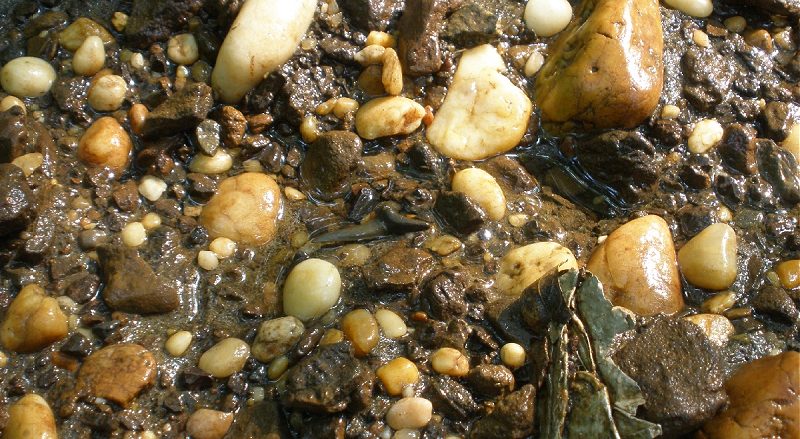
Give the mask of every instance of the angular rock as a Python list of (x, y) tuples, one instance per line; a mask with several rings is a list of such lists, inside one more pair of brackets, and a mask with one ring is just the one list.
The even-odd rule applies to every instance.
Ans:
[(513, 390), (515, 383), (514, 374), (506, 367), (502, 365), (485, 364), (481, 364), (472, 368), (466, 377), (469, 387), (477, 393), (488, 398), (494, 398), (507, 393)]
[(204, 4), (203, 0), (135, 0), (124, 31), (127, 41), (140, 48), (145, 48), (156, 42), (165, 41), (171, 36), (178, 33), (188, 20), (200, 10)]
[(658, 102), (663, 84), (663, 41), (659, 3), (654, 0), (595, 0), (581, 3), (575, 11), (575, 18), (552, 45), (552, 52), (537, 76), (536, 87), (537, 99), (544, 123), (558, 130), (574, 126), (591, 129), (635, 127), (651, 114)]
[(788, 351), (775, 356), (769, 356), (745, 364), (729, 378), (725, 385), (730, 402), (726, 409), (705, 424), (696, 437), (702, 439), (755, 438), (775, 437), (786, 438), (800, 437), (800, 375), (800, 352)]
[(382, 256), (365, 270), (364, 277), (368, 287), (378, 292), (412, 292), (418, 289), (422, 280), (435, 268), (435, 259), (427, 252), (418, 248), (398, 247), (391, 250)]
[(694, 430), (716, 414), (725, 404), (727, 400), (723, 387), (724, 369), (724, 359), (718, 349), (706, 336), (700, 327), (684, 319), (661, 319), (646, 328), (614, 354), (614, 361), (622, 370), (639, 384), (644, 396), (643, 417), (649, 421), (659, 423), (666, 438), (678, 437)]
[(791, 127), (790, 108), (788, 103), (777, 101), (767, 103), (761, 114), (764, 130), (769, 138), (777, 142), (784, 140), (787, 136)]
[(752, 301), (751, 304), (757, 312), (765, 314), (785, 324), (794, 324), (797, 320), (800, 313), (797, 307), (787, 292), (778, 286), (768, 285), (761, 289)]
[(398, 44), (398, 54), (402, 64), (404, 73), (413, 76), (425, 75), (438, 72), (443, 62), (441, 50), (439, 46), (439, 34), (448, 5), (448, 0), (407, 0), (404, 12), (398, 24), (399, 35)]
[(800, 202), (800, 171), (798, 168), (798, 162), (791, 152), (776, 145), (773, 141), (766, 139), (756, 139), (756, 148), (758, 160), (758, 165), (762, 178), (771, 184), (773, 189), (780, 197), (785, 202), (791, 204)]
[(581, 164), (593, 177), (617, 190), (627, 201), (636, 202), (643, 193), (657, 181), (660, 168), (656, 160), (656, 149), (644, 136), (637, 132), (621, 131), (610, 131), (597, 136), (587, 141), (580, 143), (576, 149), (578, 159)]
[(147, 138), (154, 138), (171, 135), (194, 128), (206, 118), (214, 103), (211, 87), (203, 83), (193, 83), (187, 85), (182, 89), (174, 94), (148, 114), (141, 134)]
[(732, 124), (725, 128), (722, 139), (716, 147), (719, 152), (723, 162), (728, 166), (738, 172), (747, 175), (751, 175), (756, 173), (755, 143), (755, 133), (753, 129), (747, 126), (736, 124)]
[(714, 48), (703, 48), (692, 44), (681, 59), (681, 64), (684, 75), (683, 93), (691, 103), (700, 111), (711, 111), (724, 99), (731, 87), (733, 80), (733, 70), (727, 57), (723, 57)]
[(220, 122), (223, 134), (223, 143), (226, 148), (235, 148), (241, 143), (247, 128), (247, 120), (239, 110), (232, 106), (224, 106), (221, 110), (221, 118)]
[(439, 320), (445, 321), (449, 321), (455, 318), (462, 318), (467, 314), (468, 308), (465, 299), (465, 292), (468, 286), (468, 280), (465, 275), (457, 271), (446, 270), (436, 275), (427, 282), (422, 291), (421, 299), (427, 306), (430, 311), (430, 315)]
[(513, 192), (523, 192), (533, 190), (538, 187), (538, 182), (518, 161), (505, 155), (501, 155), (493, 158), (484, 163), (484, 169), (495, 177), (501, 185), (505, 185), (504, 189), (507, 189)]
[(474, 423), (470, 435), (470, 439), (521, 439), (527, 437), (533, 433), (535, 422), (536, 389), (533, 385), (528, 384), (498, 401), (493, 412), (479, 419)]
[(480, 407), (475, 401), (469, 391), (461, 384), (448, 376), (442, 375), (438, 375), (432, 378), (428, 393), (431, 401), (436, 409), (452, 419), (459, 420), (469, 419), (480, 410)]
[(285, 376), (286, 389), (280, 398), (285, 407), (313, 413), (337, 413), (345, 410), (358, 411), (368, 406), (371, 401), (375, 375), (367, 364), (353, 356), (349, 343), (345, 342), (331, 345), (319, 346), (312, 354), (305, 357), (287, 372)]
[(439, 194), (436, 201), (434, 209), (446, 224), (458, 233), (463, 235), (467, 235), (476, 231), (483, 225), (487, 218), (486, 212), (475, 202), (464, 193), (446, 191)]
[(499, 18), (497, 13), (488, 6), (489, 2), (468, 2), (463, 6), (456, 10), (447, 18), (447, 22), (441, 34), (441, 37), (452, 41), (458, 45), (458, 47), (468, 48), (483, 44), (488, 43), (497, 38), (499, 32), (498, 25)]
[(112, 310), (140, 314), (163, 313), (173, 311), (180, 305), (179, 296), (176, 290), (164, 284), (145, 260), (140, 257), (136, 249), (120, 246), (102, 246), (97, 249), (105, 285), (102, 294), (105, 301)]
[(331, 199), (341, 195), (349, 189), (349, 181), (359, 163), (363, 146), (361, 140), (355, 133), (348, 131), (330, 131), (320, 135), (309, 147), (301, 167), (301, 176), (309, 187), (324, 199)]
[(370, 31), (375, 30), (382, 31), (386, 29), (394, 12), (399, 6), (397, 0), (341, 0), (339, 4), (352, 25), (364, 31)]
[(11, 235), (24, 229), (31, 223), (36, 216), (36, 201), (26, 181), (24, 173), (15, 165), (5, 163), (0, 165), (0, 237)]
[(85, 392), (95, 397), (104, 398), (125, 407), (145, 388), (153, 384), (157, 374), (157, 363), (153, 355), (142, 346), (135, 344), (116, 344), (105, 347), (86, 358), (77, 375), (76, 392), (80, 393)]

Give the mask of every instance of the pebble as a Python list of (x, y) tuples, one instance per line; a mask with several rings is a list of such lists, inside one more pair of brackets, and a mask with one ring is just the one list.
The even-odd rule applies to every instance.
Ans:
[(216, 269), (219, 265), (219, 260), (217, 255), (212, 251), (206, 250), (202, 250), (198, 252), (197, 261), (199, 266), (203, 269), (208, 271)]
[(386, 48), (382, 58), (382, 83), (387, 94), (394, 96), (399, 95), (402, 91), (403, 84), (402, 69), (401, 64), (396, 51), (391, 48)]
[(199, 51), (196, 39), (192, 33), (183, 33), (170, 38), (168, 42), (167, 54), (170, 60), (180, 65), (190, 65), (196, 62), (199, 58)]
[(93, 82), (88, 91), (87, 97), (89, 105), (96, 111), (114, 111), (120, 108), (125, 99), (127, 91), (127, 85), (125, 81), (121, 76), (115, 75), (104, 75)]
[(129, 247), (137, 247), (143, 244), (147, 238), (146, 230), (141, 222), (132, 222), (125, 225), (122, 230), (121, 233), (122, 242)]
[(570, 250), (555, 242), (539, 242), (512, 250), (501, 259), (497, 276), (497, 286), (500, 291), (508, 295), (519, 296), (529, 286), (553, 269), (566, 270), (578, 267), (576, 259)]
[(723, 136), (724, 131), (721, 125), (714, 119), (705, 119), (696, 123), (688, 139), (688, 148), (690, 152), (697, 154), (704, 154), (719, 143)]
[(660, 216), (648, 215), (625, 223), (610, 234), (593, 252), (586, 266), (603, 284), (606, 297), (615, 305), (625, 307), (637, 314), (645, 316), (652, 316), (660, 313), (673, 314), (682, 311), (684, 304), (675, 251), (670, 230), (666, 222)]
[(705, 300), (701, 306), (702, 312), (717, 314), (722, 314), (732, 308), (735, 304), (737, 300), (736, 294), (731, 291), (718, 293)]
[(681, 111), (680, 108), (674, 105), (667, 104), (662, 108), (661, 117), (665, 119), (674, 119), (679, 116)]
[(680, 269), (687, 281), (698, 287), (715, 290), (721, 290), (730, 287), (736, 279), (737, 273), (737, 245), (735, 232), (729, 225), (722, 223), (717, 223), (709, 226), (686, 243), (678, 253), (678, 261)]
[(93, 353), (85, 359), (77, 375), (76, 390), (79, 394), (85, 392), (92, 396), (106, 399), (125, 407), (145, 388), (151, 385), (155, 382), (157, 374), (157, 363), (153, 354), (140, 345), (122, 343), (109, 345)]
[(335, 328), (331, 328), (326, 330), (320, 340), (320, 345), (324, 346), (325, 345), (336, 344), (344, 340), (344, 336), (343, 332)]
[(567, 0), (528, 0), (524, 13), (524, 20), (527, 27), (539, 36), (546, 37), (552, 36), (564, 30), (572, 19), (572, 7)]
[(484, 170), (477, 168), (468, 168), (457, 172), (453, 177), (452, 182), (452, 190), (456, 192), (464, 193), (486, 211), (491, 220), (498, 221), (504, 217), (506, 208), (506, 199), (502, 190), (494, 177)]
[(182, 330), (174, 333), (165, 341), (165, 348), (170, 355), (174, 357), (180, 357), (187, 351), (192, 342), (193, 336), (189, 331)]
[(712, 343), (718, 346), (725, 346), (730, 338), (735, 332), (733, 325), (726, 317), (716, 314), (698, 314), (690, 316), (684, 318), (700, 327)]
[[(794, 123), (789, 130), (787, 137), (782, 141), (781, 146), (791, 152), (794, 156), (796, 161), (800, 164), (800, 123)], [(0, 104), (0, 109), (2, 106)]]
[(350, 340), (353, 345), (356, 356), (365, 356), (369, 354), (380, 341), (380, 337), (378, 324), (373, 315), (367, 309), (356, 309), (346, 314), (341, 320), (341, 328), (346, 338)]
[(463, 53), (444, 101), (426, 132), (427, 138), (434, 148), (447, 157), (463, 160), (481, 160), (507, 151), (517, 146), (526, 131), (532, 109), (532, 103), (525, 93), (502, 74), (507, 68), (502, 58), (495, 48), (487, 44), (467, 50)]
[(378, 309), (375, 313), (375, 318), (384, 334), (387, 338), (396, 339), (405, 335), (408, 331), (406, 324), (398, 314), (388, 309)]
[(304, 142), (308, 143), (312, 143), (318, 139), (320, 133), (317, 120), (314, 116), (310, 115), (306, 115), (302, 120), (299, 129), (302, 138)]
[(95, 35), (86, 37), (73, 56), (72, 65), (73, 70), (77, 75), (92, 76), (101, 70), (105, 64), (105, 60), (106, 56), (103, 42), (101, 38)]
[(378, 65), (382, 63), (386, 49), (383, 45), (368, 45), (363, 49), (354, 55), (354, 60), (363, 66)]
[(43, 96), (49, 92), (56, 77), (56, 73), (53, 67), (49, 63), (42, 59), (35, 57), (19, 57), (8, 62), (0, 71), (0, 84), (5, 92), (18, 98), (30, 97), (34, 98)]
[(167, 188), (166, 182), (156, 177), (150, 175), (146, 175), (142, 177), (138, 186), (138, 192), (148, 200), (154, 202), (161, 198), (161, 197)]
[(377, 369), (376, 374), (381, 381), (387, 393), (391, 396), (397, 396), (402, 394), (404, 387), (416, 384), (419, 380), (419, 373), (418, 369), (414, 363), (404, 357), (399, 357), (390, 361)]
[(425, 398), (417, 397), (407, 397), (399, 400), (391, 406), (386, 414), (386, 421), (390, 427), (396, 430), (407, 429), (419, 429), (424, 427), (431, 421), (433, 408), (431, 402)]
[(38, 395), (34, 394), (27, 394), (16, 402), (8, 407), (7, 417), (2, 439), (57, 439), (58, 436), (55, 419), (52, 411), (45, 399)]
[(360, 137), (371, 140), (377, 138), (412, 133), (421, 125), (422, 119), (425, 114), (425, 110), (423, 106), (407, 98), (399, 96), (388, 96), (370, 100), (358, 109), (355, 118), (356, 131)]
[(251, 89), (257, 85), (270, 72), (278, 68), (293, 55), (313, 19), (317, 4), (317, 0), (298, 0), (287, 3), (281, 0), (248, 0), (240, 9), (219, 50), (212, 76), (212, 86), (224, 103), (236, 103)]
[(350, 244), (342, 247), (338, 254), (339, 258), (339, 265), (342, 267), (347, 267), (362, 266), (369, 262), (371, 255), (371, 250), (366, 246), (362, 244)]
[(370, 31), (367, 37), (366, 42), (366, 46), (375, 45), (379, 45), (386, 48), (395, 47), (396, 45), (396, 39), (390, 34), (385, 32), (379, 31)]
[(119, 32), (123, 32), (128, 23), (129, 16), (122, 12), (117, 11), (112, 14), (111, 21), (113, 28)]
[(221, 127), (219, 123), (211, 119), (207, 119), (199, 123), (195, 131), (195, 138), (200, 149), (206, 156), (214, 156), (216, 153), (220, 145), (220, 137)]
[(516, 343), (506, 343), (501, 348), (500, 353), (500, 357), (503, 364), (511, 368), (518, 368), (525, 364), (526, 358), (526, 353), (524, 348), (520, 345)]
[(794, 259), (781, 262), (776, 266), (775, 271), (782, 286), (787, 289), (794, 289), (800, 287), (800, 259)]
[(280, 356), (272, 361), (269, 366), (267, 372), (268, 378), (271, 380), (276, 380), (282, 376), (287, 370), (289, 365), (289, 359), (285, 356)]
[(192, 439), (222, 439), (228, 431), (232, 424), (234, 419), (234, 414), (220, 411), (202, 408), (191, 414), (186, 424), (186, 431)]
[(692, 39), (695, 44), (700, 47), (710, 47), (710, 40), (708, 34), (699, 29), (695, 29), (692, 34)]
[(0, 112), (4, 112), (10, 109), (15, 106), (20, 108), (23, 114), (27, 114), (27, 109), (23, 101), (13, 95), (9, 95), (0, 100)]
[(203, 153), (194, 156), (189, 165), (190, 171), (203, 174), (221, 174), (231, 169), (233, 162), (233, 158), (228, 152), (221, 148), (219, 148), (213, 156), (209, 156)]
[(217, 343), (201, 355), (198, 363), (198, 367), (208, 373), (217, 378), (225, 378), (241, 370), (250, 354), (250, 349), (247, 343), (237, 338), (226, 338)]
[(251, 351), (253, 357), (262, 362), (267, 363), (289, 351), (300, 339), (303, 335), (305, 331), (305, 327), (301, 321), (295, 317), (291, 316), (287, 316), (262, 322), (258, 329), (256, 336), (252, 344)]
[(233, 255), (236, 251), (237, 247), (236, 243), (232, 240), (224, 237), (215, 238), (209, 245), (209, 249), (215, 253), (219, 258), (227, 258)]
[(137, 134), (142, 134), (143, 127), (147, 117), (149, 113), (149, 111), (145, 105), (139, 103), (132, 105), (128, 113), (128, 115), (132, 131)]
[(35, 352), (65, 337), (69, 331), (67, 316), (62, 312), (56, 299), (47, 296), (43, 288), (35, 284), (28, 284), (23, 287), (11, 303), (6, 312), (0, 330), (0, 341), (5, 348), (16, 352), (24, 353)]
[(536, 50), (531, 53), (524, 67), (524, 72), (525, 76), (529, 77), (533, 77), (540, 70), (544, 63), (545, 59), (541, 52)]
[(100, 37), (104, 45), (113, 43), (115, 41), (113, 36), (104, 28), (96, 22), (90, 19), (84, 17), (80, 17), (59, 33), (59, 44), (71, 52), (75, 52), (82, 44), (87, 37), (92, 36), (96, 36)]
[(320, 259), (312, 258), (301, 262), (292, 269), (287, 277), (283, 287), (283, 310), (287, 315), (294, 316), (305, 322), (323, 315), (338, 302), (341, 289), (341, 279), (338, 269), (333, 264)]
[(44, 156), (40, 153), (29, 153), (20, 156), (14, 159), (11, 163), (21, 169), (26, 177), (32, 175), (35, 170), (41, 167), (44, 161)]
[(684, 13), (693, 17), (701, 18), (708, 17), (713, 11), (713, 5), (712, 0), (663, 0), (667, 5)]
[(211, 238), (224, 237), (240, 243), (261, 245), (270, 242), (275, 235), (277, 220), (282, 211), (282, 201), (280, 188), (272, 178), (264, 174), (246, 172), (236, 176), (227, 178), (220, 183), (216, 193), (203, 208), (200, 218), (200, 222), (208, 231)]
[(2, 351), (0, 351), (0, 368), (3, 368), (7, 366), (9, 362), (9, 359), (7, 354)]
[(434, 238), (427, 242), (424, 247), (430, 250), (441, 256), (447, 256), (461, 249), (462, 245), (461, 241), (457, 238), (451, 235), (442, 235)]
[(744, 31), (747, 26), (747, 22), (745, 18), (737, 15), (737, 16), (730, 17), (724, 20), (724, 24), (727, 30), (734, 33), (740, 33)]
[(117, 173), (124, 171), (128, 165), (132, 147), (132, 142), (130, 136), (114, 117), (100, 117), (88, 128), (80, 139), (78, 147), (78, 158), (87, 165), (101, 167), (106, 167)]
[(439, 349), (432, 354), (431, 359), (432, 368), (438, 373), (455, 377), (461, 377), (467, 375), (470, 369), (468, 357), (460, 351), (453, 348), (445, 347)]
[(141, 222), (145, 229), (149, 231), (157, 228), (162, 224), (161, 218), (159, 215), (153, 212), (149, 212), (142, 218)]

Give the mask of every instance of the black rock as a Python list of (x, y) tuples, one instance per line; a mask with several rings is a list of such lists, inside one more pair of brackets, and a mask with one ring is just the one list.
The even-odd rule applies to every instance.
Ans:
[(498, 15), (495, 11), (488, 7), (489, 2), (467, 2), (465, 5), (456, 10), (447, 18), (447, 22), (441, 34), (442, 38), (452, 41), (459, 47), (465, 48), (469, 48), (490, 42), (498, 37)]
[(337, 413), (347, 409), (356, 411), (367, 407), (371, 401), (375, 377), (370, 367), (360, 359), (354, 357), (349, 342), (321, 346), (300, 361), (285, 374), (285, 390), (280, 398), (285, 407), (313, 413)]
[(214, 378), (208, 373), (196, 367), (189, 367), (182, 373), (182, 380), (185, 387), (189, 390), (201, 390), (208, 389), (213, 384)]
[(723, 162), (732, 169), (742, 174), (751, 175), (756, 173), (755, 144), (755, 134), (751, 128), (738, 124), (732, 124), (725, 128), (722, 139), (717, 147)]
[(486, 220), (487, 216), (486, 212), (475, 202), (465, 194), (458, 192), (452, 192), (446, 191), (439, 194), (436, 201), (434, 208), (436, 212), (446, 224), (458, 233), (463, 235), (467, 235), (480, 229)]
[(534, 432), (535, 422), (536, 391), (533, 385), (528, 384), (498, 401), (493, 412), (486, 416), (477, 420), (473, 425), (470, 435), (470, 439), (521, 439), (529, 436)]
[(733, 70), (727, 57), (721, 55), (712, 48), (702, 48), (693, 44), (686, 52), (682, 59), (681, 63), (685, 79), (683, 87), (683, 92), (692, 105), (701, 111), (712, 111), (724, 98), (730, 89), (733, 77)]
[(92, 342), (82, 334), (76, 332), (61, 346), (60, 351), (76, 357), (80, 359), (89, 356), (94, 349)]
[(408, 0), (403, 14), (398, 24), (399, 35), (398, 44), (398, 54), (403, 66), (404, 73), (414, 76), (424, 75), (439, 72), (443, 62), (442, 54), (439, 43), (439, 35), (447, 8), (448, 0)]
[(773, 141), (766, 139), (756, 139), (756, 147), (758, 159), (758, 165), (762, 178), (768, 182), (784, 202), (791, 204), (800, 202), (800, 176), (798, 170), (798, 164), (797, 160), (790, 151), (777, 146)]
[(468, 280), (464, 274), (456, 271), (446, 270), (436, 275), (430, 279), (424, 287), (422, 291), (421, 299), (430, 311), (430, 315), (439, 320), (447, 321), (457, 318), (463, 318), (469, 310), (465, 301), (465, 292), (468, 286)]
[(644, 419), (661, 424), (665, 438), (679, 437), (694, 430), (716, 414), (728, 402), (724, 388), (724, 360), (717, 347), (712, 344), (699, 326), (680, 318), (658, 319), (614, 354), (614, 360), (621, 370), (638, 383), (644, 395), (645, 403), (641, 409)]
[(324, 199), (334, 199), (349, 190), (349, 182), (359, 163), (363, 146), (360, 139), (355, 133), (348, 131), (330, 131), (320, 135), (309, 147), (301, 166), (301, 176), (305, 183), (320, 197)]
[(63, 294), (69, 297), (78, 303), (83, 304), (95, 297), (99, 289), (100, 281), (99, 277), (93, 273), (85, 272), (80, 272), (68, 276), (59, 281)]
[(437, 152), (428, 144), (424, 142), (416, 142), (407, 152), (410, 164), (418, 176), (422, 178), (438, 180), (442, 180), (445, 175), (445, 169), (441, 158)]
[(764, 314), (781, 322), (787, 324), (792, 324), (796, 322), (800, 314), (797, 307), (787, 292), (783, 289), (776, 286), (769, 285), (762, 288), (751, 302), (751, 304), (757, 312)]
[(776, 142), (784, 140), (787, 136), (790, 128), (790, 108), (787, 103), (778, 101), (773, 101), (766, 104), (762, 112), (761, 117), (764, 130), (767, 136)]
[(342, 0), (339, 3), (346, 16), (354, 27), (359, 28), (364, 31), (369, 31), (376, 30), (381, 31), (387, 28), (394, 13), (400, 5), (397, 0)]
[(0, 237), (7, 236), (14, 234), (26, 228), (36, 217), (36, 203), (33, 195), (28, 185), (24, 174), (21, 169), (14, 165), (5, 163), (0, 165)]
[(142, 135), (147, 138), (154, 138), (173, 135), (185, 131), (193, 129), (204, 120), (213, 106), (214, 101), (211, 87), (203, 83), (191, 83), (168, 98), (149, 113), (144, 125)]
[(136, 249), (122, 246), (102, 246), (97, 249), (105, 285), (102, 294), (105, 301), (112, 310), (140, 314), (163, 313), (175, 310), (179, 305), (178, 292), (162, 282), (160, 277), (156, 275), (148, 263), (140, 257)]
[(490, 398), (494, 398), (512, 391), (515, 385), (515, 381), (514, 374), (506, 367), (502, 365), (486, 364), (481, 364), (472, 368), (466, 377), (469, 387), (478, 394)]
[(687, 237), (693, 237), (707, 227), (719, 221), (717, 211), (717, 209), (704, 205), (697, 206), (692, 204), (687, 204), (679, 209), (676, 213), (676, 218), (683, 234)]
[(348, 215), (348, 219), (354, 222), (358, 222), (375, 209), (380, 201), (380, 196), (377, 191), (376, 191), (370, 187), (364, 187), (359, 190), (358, 194)]
[(469, 419), (479, 411), (480, 407), (475, 401), (471, 393), (461, 384), (449, 377), (444, 375), (438, 375), (432, 378), (428, 391), (428, 396), (436, 409), (452, 419), (459, 420)]

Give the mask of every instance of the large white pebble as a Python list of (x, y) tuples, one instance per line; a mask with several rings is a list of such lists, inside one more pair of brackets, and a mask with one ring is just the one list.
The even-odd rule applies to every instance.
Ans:
[(717, 223), (709, 226), (686, 243), (678, 253), (678, 261), (680, 270), (688, 282), (698, 287), (716, 290), (727, 289), (735, 281), (737, 274), (737, 245), (735, 232), (729, 225), (722, 223)]
[(88, 91), (88, 102), (92, 108), (98, 111), (115, 111), (121, 106), (125, 98), (127, 91), (127, 85), (125, 81), (121, 76), (115, 75), (105, 75), (93, 82)]
[(237, 338), (228, 338), (222, 340), (203, 353), (199, 360), (198, 365), (199, 368), (218, 378), (225, 378), (241, 370), (250, 354), (250, 349), (247, 343)]
[(396, 402), (388, 411), (386, 415), (386, 420), (390, 427), (396, 430), (407, 428), (410, 429), (416, 429), (424, 427), (429, 423), (432, 417), (432, 404), (428, 399), (417, 397), (403, 398)]
[(546, 37), (554, 35), (564, 30), (569, 23), (572, 17), (572, 7), (567, 0), (529, 0), (526, 6), (524, 14), (524, 20), (528, 28), (540, 36)]
[(713, 11), (713, 5), (712, 0), (664, 0), (664, 3), (671, 7), (687, 14), (691, 16), (701, 18), (709, 16)]
[(73, 70), (76, 74), (88, 76), (93, 75), (102, 69), (105, 63), (105, 51), (102, 39), (98, 36), (93, 35), (86, 38), (75, 53), (72, 63)]
[(339, 299), (341, 288), (341, 279), (338, 269), (332, 264), (321, 259), (311, 258), (296, 265), (289, 274), (284, 284), (283, 291), (283, 311), (288, 315), (296, 317), (305, 322), (325, 314)]
[(0, 84), (6, 92), (17, 97), (40, 97), (49, 92), (56, 77), (56, 73), (52, 66), (44, 60), (36, 57), (19, 57), (10, 61), (4, 66), (0, 72)]
[(453, 177), (452, 184), (452, 190), (456, 192), (464, 193), (486, 211), (490, 219), (497, 221), (501, 220), (505, 214), (506, 206), (506, 200), (502, 190), (494, 177), (485, 171), (477, 168), (469, 168), (457, 172)]
[(569, 249), (554, 242), (539, 242), (512, 250), (501, 259), (499, 271), (497, 278), (497, 286), (500, 291), (508, 295), (519, 296), (529, 286), (555, 268), (562, 270), (574, 268), (578, 268), (576, 259)]
[(34, 394), (28, 394), (12, 405), (8, 409), (8, 417), (2, 437), (4, 439), (58, 439), (55, 420), (52, 411), (47, 403), (41, 396)]
[(276, 69), (292, 56), (312, 21), (317, 4), (317, 0), (247, 0), (241, 8), (220, 49), (212, 75), (212, 85), (222, 101), (228, 103), (236, 103), (251, 89), (257, 85), (268, 73)]

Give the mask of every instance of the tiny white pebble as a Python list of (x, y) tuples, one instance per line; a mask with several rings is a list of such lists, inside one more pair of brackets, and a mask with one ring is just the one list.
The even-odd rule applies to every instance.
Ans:
[(161, 219), (159, 215), (153, 212), (150, 212), (144, 216), (141, 222), (146, 230), (151, 230), (157, 228), (161, 225)]
[(698, 29), (694, 29), (692, 36), (693, 41), (697, 46), (704, 47), (709, 47), (710, 41), (708, 34)]
[(176, 357), (183, 355), (189, 347), (193, 338), (192, 334), (188, 331), (182, 330), (175, 333), (168, 338), (165, 344), (165, 348), (170, 355)]
[(194, 64), (199, 58), (199, 52), (196, 40), (193, 34), (189, 33), (177, 35), (169, 39), (167, 53), (170, 59), (177, 64), (186, 65)]
[(141, 180), (137, 191), (143, 196), (150, 201), (157, 201), (167, 189), (167, 183), (156, 177), (149, 175), (145, 175)]
[(532, 52), (526, 63), (524, 69), (525, 76), (532, 77), (540, 70), (544, 63), (544, 57), (539, 50)]
[(554, 35), (560, 32), (566, 28), (572, 17), (572, 5), (566, 0), (528, 0), (524, 13), (524, 20), (527, 27), (533, 31), (539, 36), (546, 37)]
[(137, 247), (146, 241), (146, 230), (141, 222), (132, 222), (123, 227), (121, 232), (122, 242), (129, 247)]
[(213, 251), (203, 250), (198, 253), (197, 260), (200, 267), (206, 270), (213, 270), (217, 268), (219, 264), (219, 261), (217, 255)]
[(394, 339), (404, 336), (408, 331), (407, 326), (401, 317), (393, 311), (386, 309), (378, 309), (375, 314), (375, 318), (384, 334), (387, 338)]
[(503, 345), (500, 352), (502, 362), (507, 366), (513, 368), (517, 368), (521, 366), (525, 363), (526, 355), (524, 348), (520, 345), (516, 343), (508, 343)]
[(289, 200), (296, 201), (302, 200), (306, 199), (306, 196), (302, 192), (295, 188), (286, 186), (288, 187), (285, 187), (284, 192), (286, 196)]
[(144, 66), (144, 58), (142, 54), (140, 53), (132, 53), (130, 60), (130, 66), (136, 70), (142, 69)]
[(722, 138), (724, 130), (720, 124), (714, 119), (705, 119), (696, 123), (694, 128), (688, 140), (688, 147), (691, 153), (702, 154), (707, 152), (719, 142)]
[(663, 106), (662, 110), (661, 117), (665, 119), (674, 119), (680, 115), (680, 108), (674, 105), (668, 105)]
[(210, 250), (214, 252), (219, 258), (225, 258), (229, 257), (234, 254), (237, 248), (237, 244), (232, 240), (228, 238), (222, 237), (218, 237), (211, 242), (209, 246)]
[(735, 33), (739, 33), (745, 30), (747, 25), (747, 22), (745, 18), (741, 16), (734, 16), (728, 18), (724, 20), (724, 24), (727, 30)]

